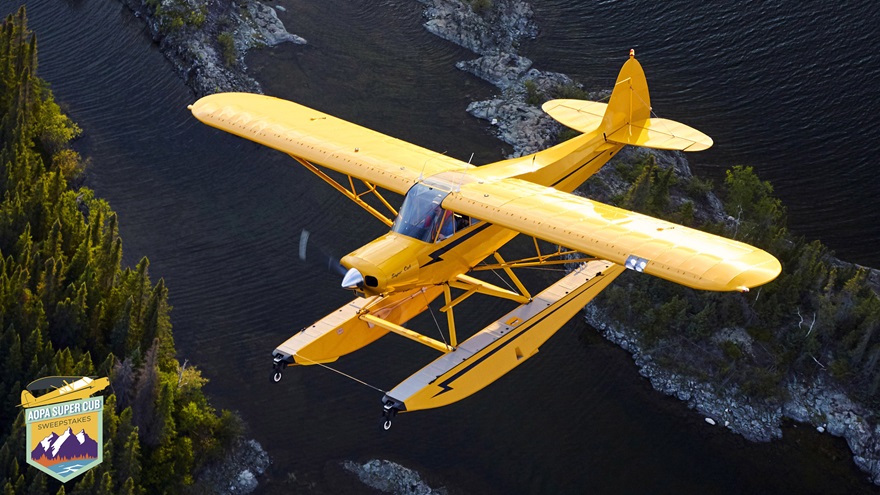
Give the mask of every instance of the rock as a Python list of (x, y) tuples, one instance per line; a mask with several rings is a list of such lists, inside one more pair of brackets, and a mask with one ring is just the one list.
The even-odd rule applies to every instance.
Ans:
[(457, 0), (419, 0), (428, 6), (423, 14), (427, 20), (424, 25), (429, 32), (482, 55), (511, 52), (521, 39), (527, 37), (534, 38), (537, 34), (537, 28), (531, 19), (533, 14), (530, 4), (515, 0), (494, 0), (489, 8), (476, 12), (469, 5)]
[(282, 22), (278, 17), (276, 12), (273, 8), (256, 1), (252, 1), (247, 4), (246, 9), (250, 16), (252, 22), (243, 24), (242, 29), (246, 31), (250, 28), (253, 32), (244, 34), (245, 43), (250, 43), (250, 46), (257, 46), (261, 42), (269, 46), (274, 46), (286, 42), (291, 42), (297, 44), (307, 44), (306, 40), (301, 37), (287, 32)]
[(496, 55), (487, 55), (471, 61), (455, 63), (457, 68), (473, 74), (502, 89), (506, 89), (519, 81), (532, 65), (532, 61), (527, 58), (511, 53), (503, 53)]
[(502, 99), (495, 99), (470, 103), (466, 110), (476, 117), (494, 122), (496, 136), (514, 147), (514, 156), (521, 156), (544, 148), (555, 139), (558, 124), (539, 109), (519, 102)]
[(422, 480), (420, 475), (415, 471), (390, 461), (374, 459), (362, 464), (351, 461), (346, 461), (342, 463), (343, 468), (357, 475), (361, 482), (377, 490), (398, 495), (417, 495), (446, 494), (446, 488), (433, 489)]
[(270, 464), (270, 460), (268, 455), (257, 441), (251, 440), (241, 440), (223, 460), (208, 466), (201, 472), (195, 483), (194, 493), (241, 494), (251, 493), (258, 487), (257, 477), (263, 474)]
[[(496, 128), (496, 136), (514, 147), (513, 156), (521, 156), (544, 148), (554, 141), (560, 126), (536, 108), (526, 103), (525, 80), (531, 79), (540, 92), (554, 78), (531, 68), (531, 60), (514, 53), (520, 39), (537, 36), (537, 28), (531, 19), (533, 14), (530, 4), (515, 0), (494, 0), (490, 7), (476, 11), (468, 4), (455, 0), (419, 0), (427, 6), (424, 14), (427, 20), (424, 25), (428, 31), (483, 56), (474, 60), (458, 62), (456, 66), (481, 78), (502, 89), (504, 93), (496, 99), (472, 103), (467, 110), (479, 118), (489, 120)], [(557, 78), (561, 77), (571, 81), (565, 76), (558, 73)]]
[(711, 338), (712, 341), (716, 343), (729, 342), (733, 343), (747, 355), (754, 356), (754, 351), (752, 347), (754, 340), (743, 327), (730, 327), (718, 330)]
[(716, 423), (712, 418), (706, 417), (704, 421), (710, 425), (715, 426), (716, 424)]
[[(200, 96), (222, 91), (262, 92), (259, 83), (247, 74), (244, 58), (250, 48), (262, 46), (274, 46), (283, 42), (305, 43), (305, 39), (287, 32), (274, 9), (255, 0), (218, 0), (210, 2), (203, 2), (196, 0), (164, 0), (158, 3), (145, 0), (120, 0), (146, 23), (153, 39), (187, 84)], [(220, 40), (224, 36), (228, 36), (232, 43), (222, 44)], [(157, 9), (163, 13), (157, 16)]]
[[(654, 389), (688, 402), (688, 406), (706, 416), (723, 420), (724, 426), (752, 441), (769, 441), (782, 436), (781, 424), (784, 418), (815, 426), (818, 432), (827, 432), (845, 439), (853, 454), (854, 462), (867, 473), (874, 484), (880, 484), (880, 428), (873, 413), (850, 399), (823, 374), (819, 374), (808, 382), (791, 381), (787, 386), (785, 402), (755, 401), (733, 389), (717, 390), (707, 384), (686, 377), (657, 366), (638, 343), (638, 331), (610, 325), (611, 319), (594, 303), (585, 308), (586, 320), (609, 340), (616, 343), (632, 354), (641, 375), (649, 379)], [(737, 332), (726, 332), (726, 337), (746, 339), (743, 335), (736, 336)]]

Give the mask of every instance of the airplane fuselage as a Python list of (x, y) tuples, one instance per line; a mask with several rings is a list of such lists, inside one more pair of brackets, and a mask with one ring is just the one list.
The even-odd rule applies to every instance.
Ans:
[[(407, 194), (392, 231), (376, 239), (342, 258), (341, 263), (346, 269), (358, 271), (364, 281), (357, 286), (358, 291), (367, 296), (406, 290), (422, 286), (444, 284), (466, 273), (515, 237), (519, 232), (475, 219), (458, 219), (459, 224), (464, 220), (465, 226), (457, 229), (445, 238), (439, 230), (444, 228), (442, 202), (446, 195), (454, 193), (459, 183), (459, 175), (446, 173), (443, 177), (430, 177), (412, 187)], [(606, 142), (600, 133), (584, 135), (535, 154), (486, 165), (468, 173), (462, 180), (497, 180), (501, 178), (516, 177), (567, 192), (571, 192), (599, 169), (621, 149), (622, 145)], [(418, 201), (428, 205), (421, 208), (408, 206)], [(427, 195), (434, 203), (425, 200)], [(448, 221), (455, 222), (456, 218), (452, 217)]]

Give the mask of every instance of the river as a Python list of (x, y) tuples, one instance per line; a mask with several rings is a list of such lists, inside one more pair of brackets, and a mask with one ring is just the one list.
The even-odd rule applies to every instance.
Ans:
[[(289, 369), (280, 385), (269, 383), (270, 352), (280, 341), (351, 298), (324, 269), (297, 260), (297, 243), (303, 228), (313, 232), (312, 241), (340, 256), (385, 231), (383, 227), (283, 155), (208, 128), (194, 120), (185, 107), (195, 99), (151, 42), (141, 22), (114, 0), (28, 1), (29, 26), (38, 33), (41, 77), (49, 81), (57, 100), (85, 132), (75, 146), (91, 160), (86, 183), (118, 211), (127, 265), (148, 255), (153, 278), (164, 277), (170, 290), (175, 337), (181, 359), (189, 359), (211, 379), (208, 390), (217, 406), (237, 410), (274, 461), (261, 491), (278, 494), (311, 485), (314, 493), (343, 492), (357, 486), (338, 464), (344, 460), (391, 459), (423, 473), (433, 486), (444, 486), (455, 493), (874, 493), (854, 464), (844, 442), (796, 425), (785, 427), (785, 440), (754, 445), (705, 422), (679, 402), (653, 391), (625, 352), (604, 341), (577, 319), (564, 327), (534, 358), (479, 394), (446, 408), (399, 416), (389, 432), (380, 430), (380, 393), (320, 368)], [(824, 116), (817, 102), (838, 98), (850, 110), (843, 117), (876, 115), (878, 102), (867, 99), (869, 84), (855, 84), (845, 65), (839, 84), (788, 100), (789, 118), (765, 106), (784, 99), (778, 94), (756, 99), (756, 87), (769, 92), (779, 82), (776, 64), (751, 60), (746, 51), (760, 49), (737, 27), (727, 27), (727, 35), (740, 43), (740, 68), (758, 72), (729, 82), (721, 55), (726, 25), (696, 3), (683, 20), (672, 8), (647, 2), (591, 3), (558, 0), (535, 5), (543, 35), (522, 48), (542, 68), (571, 73), (589, 85), (608, 85), (633, 45), (648, 74), (656, 113), (701, 128), (717, 140), (712, 155), (692, 157), (696, 169), (712, 176), (729, 163), (753, 164), (784, 198), (797, 231), (834, 244), (837, 251), (865, 264), (880, 260), (873, 248), (879, 232), (871, 217), (879, 186), (866, 170), (878, 130), (844, 121), (828, 126), (822, 161), (810, 150)], [(289, 98), (459, 158), (481, 163), (499, 158), (507, 149), (488, 134), (486, 125), (463, 112), (469, 101), (491, 97), (495, 89), (452, 67), (473, 54), (428, 34), (421, 26), (421, 4), (410, 0), (300, 2), (281, 0), (286, 27), (310, 41), (306, 46), (286, 45), (252, 54), (247, 62), (268, 93)], [(335, 364), (340, 369), (387, 391), (434, 355), (406, 340), (389, 337)], [(849, 51), (850, 36), (839, 42), (845, 51), (876, 69), (877, 54), (866, 46)], [(799, 67), (815, 53), (780, 50), (779, 58)], [(712, 34), (700, 37), (688, 30), (701, 15), (714, 24)], [(479, 322), (501, 310), (492, 303), (466, 315)], [(782, 18), (768, 32), (789, 35)], [(755, 19), (731, 10), (730, 18), (740, 23)], [(19, 4), (0, 0), (3, 16)], [(853, 27), (863, 26), (864, 16), (854, 16)], [(714, 57), (719, 64), (696, 64)], [(862, 109), (849, 99), (874, 107)]]

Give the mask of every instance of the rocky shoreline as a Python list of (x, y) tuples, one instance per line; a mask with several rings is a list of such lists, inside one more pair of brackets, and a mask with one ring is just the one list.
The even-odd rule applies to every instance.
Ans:
[(537, 37), (538, 30), (532, 19), (533, 11), (528, 3), (518, 0), (496, 0), (486, 12), (477, 13), (468, 5), (458, 0), (418, 0), (426, 5), (424, 26), (429, 32), (473, 51), (482, 56), (473, 60), (457, 62), (456, 67), (472, 74), (498, 87), (502, 92), (493, 99), (471, 103), (466, 110), (476, 117), (488, 121), (495, 127), (495, 136), (514, 147), (512, 156), (520, 156), (540, 150), (553, 143), (561, 127), (538, 107), (527, 103), (526, 81), (530, 81), (536, 93), (549, 94), (556, 88), (575, 84), (568, 76), (560, 73), (540, 71), (532, 68), (532, 61), (516, 53), (516, 48), (523, 39)]
[(306, 40), (287, 31), (273, 8), (254, 0), (236, 2), (225, 0), (211, 0), (207, 2), (194, 0), (119, 0), (144, 21), (153, 39), (181, 77), (199, 96), (226, 91), (240, 91), (262, 93), (261, 85), (247, 74), (247, 68), (244, 61), (248, 50), (255, 47), (274, 46), (287, 42), (305, 45)]
[(828, 378), (820, 375), (818, 380), (808, 383), (794, 379), (787, 383), (785, 401), (754, 400), (741, 394), (735, 388), (721, 392), (708, 383), (669, 370), (656, 363), (650, 353), (642, 352), (638, 332), (632, 329), (617, 327), (607, 323), (613, 320), (605, 315), (601, 307), (591, 304), (585, 308), (586, 321), (598, 330), (607, 339), (631, 353), (640, 374), (649, 380), (654, 389), (683, 401), (700, 414), (712, 425), (719, 424), (751, 441), (766, 442), (782, 437), (782, 424), (785, 419), (814, 426), (820, 434), (826, 432), (845, 439), (853, 454), (853, 459), (857, 466), (865, 472), (872, 483), (880, 485), (880, 427), (874, 421), (874, 414), (853, 401)]
[[(721, 425), (752, 441), (768, 441), (782, 437), (781, 423), (786, 419), (812, 425), (820, 431), (845, 438), (859, 467), (866, 472), (873, 483), (880, 485), (880, 428), (873, 413), (851, 400), (826, 376), (809, 383), (792, 380), (787, 385), (787, 399), (783, 401), (752, 400), (735, 390), (720, 391), (708, 383), (670, 371), (658, 364), (640, 343), (638, 330), (614, 327), (600, 306), (591, 305), (586, 308), (586, 320), (608, 339), (631, 353), (641, 375), (648, 379), (655, 389), (683, 401), (707, 419), (707, 423)], [(515, 53), (520, 40), (538, 36), (530, 4), (517, 0), (494, 0), (490, 8), (477, 12), (469, 5), (459, 0), (419, 0), (425, 7), (425, 28), (433, 34), (467, 48), (481, 56), (473, 60), (457, 62), (456, 67), (483, 79), (499, 88), (500, 94), (493, 99), (470, 103), (468, 112), (491, 123), (495, 136), (514, 147), (514, 157), (530, 153), (553, 144), (561, 127), (537, 107), (528, 103), (527, 80), (533, 92), (550, 95), (560, 87), (577, 87), (573, 80), (563, 74), (532, 69), (532, 61)], [(253, 46), (272, 46), (282, 42), (305, 43), (302, 38), (288, 33), (272, 8), (253, 0), (235, 3), (215, 0), (208, 3), (204, 21), (199, 28), (185, 28), (169, 33), (146, 0), (120, 0), (146, 22), (155, 40), (182, 77), (198, 95), (230, 90), (261, 92), (259, 83), (248, 76), (244, 61), (245, 52)], [(347, 463), (344, 468), (356, 473), (367, 485), (377, 468), (387, 475), (409, 481), (399, 485), (369, 486), (392, 493), (431, 493), (429, 486), (421, 485), (426, 491), (406, 492), (405, 488), (414, 478), (407, 468), (386, 461), (372, 460), (365, 464)], [(235, 63), (225, 64), (218, 34), (230, 32), (235, 48)], [(691, 175), (686, 160), (679, 154), (662, 154), (658, 159), (674, 166), (677, 174)], [(726, 218), (718, 200), (710, 197), (710, 207), (704, 215)], [(741, 338), (745, 346), (750, 338), (744, 331), (725, 328), (729, 338)], [(162, 4), (183, 4), (194, 9), (199, 8), (193, 0), (165, 0)], [(603, 184), (613, 187), (616, 179), (610, 175), (603, 176)], [(880, 286), (880, 272), (872, 271), (870, 280)], [(247, 493), (233, 488), (234, 493)]]
[(344, 461), (342, 465), (343, 469), (357, 476), (362, 483), (376, 490), (397, 495), (445, 495), (448, 491), (443, 487), (436, 489), (429, 486), (422, 478), (418, 472), (391, 461), (373, 459), (362, 464), (351, 461)]

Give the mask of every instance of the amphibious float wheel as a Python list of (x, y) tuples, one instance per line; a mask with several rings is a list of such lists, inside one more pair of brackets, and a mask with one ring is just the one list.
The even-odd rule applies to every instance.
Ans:
[(392, 424), (392, 420), (395, 415), (398, 412), (396, 408), (392, 407), (391, 403), (389, 403), (384, 406), (382, 415), (383, 419), (383, 429), (386, 431), (390, 429)]

